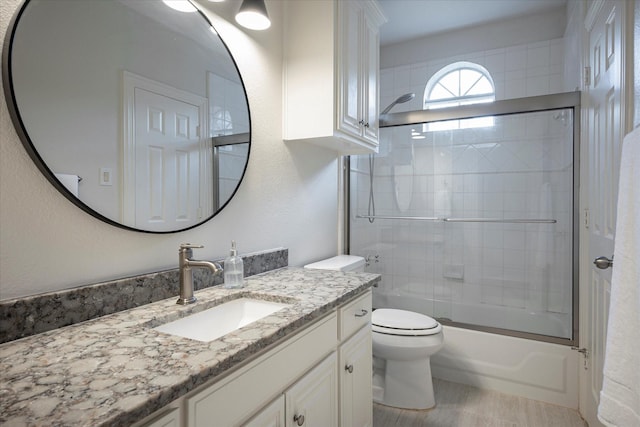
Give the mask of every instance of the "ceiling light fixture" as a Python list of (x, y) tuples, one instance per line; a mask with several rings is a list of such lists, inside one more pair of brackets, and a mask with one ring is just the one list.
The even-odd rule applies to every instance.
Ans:
[(238, 23), (239, 24), (246, 28), (254, 30), (265, 30), (271, 26), (271, 22), (269, 18), (264, 0), (243, 0), (238, 12), (235, 18)]

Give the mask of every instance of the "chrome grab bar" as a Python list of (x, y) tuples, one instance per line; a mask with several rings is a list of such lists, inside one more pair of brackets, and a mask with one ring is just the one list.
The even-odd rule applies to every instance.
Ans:
[(489, 223), (541, 223), (546, 224), (557, 223), (557, 220), (553, 219), (513, 219), (507, 218), (503, 219), (499, 218), (454, 218), (432, 217), (408, 216), (383, 216), (379, 215), (375, 216), (363, 215), (356, 215), (356, 218), (363, 219), (387, 219), (410, 220), (417, 220), (439, 222), (466, 222)]

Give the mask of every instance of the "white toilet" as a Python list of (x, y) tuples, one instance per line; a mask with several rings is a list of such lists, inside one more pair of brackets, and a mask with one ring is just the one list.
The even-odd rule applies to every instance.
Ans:
[[(405, 310), (374, 308), (372, 315), (372, 334), (374, 366), (373, 391), (374, 401), (389, 406), (411, 409), (428, 409), (435, 406), (434, 395), (430, 364), (430, 357), (442, 348), (444, 341), (442, 326), (434, 319), (425, 315)], [(307, 265), (304, 268), (346, 271), (364, 271), (365, 261), (361, 256), (342, 255)]]

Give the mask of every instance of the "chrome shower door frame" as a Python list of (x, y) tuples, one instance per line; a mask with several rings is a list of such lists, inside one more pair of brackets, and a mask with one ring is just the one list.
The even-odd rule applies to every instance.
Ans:
[[(572, 337), (569, 339), (538, 334), (457, 322), (447, 319), (439, 319), (441, 324), (486, 332), (552, 343), (574, 346), (579, 342), (579, 246), (580, 202), (579, 198), (580, 182), (580, 119), (581, 91), (503, 100), (486, 103), (431, 110), (420, 110), (380, 115), (379, 128), (384, 128), (409, 125), (423, 124), (442, 121), (549, 111), (561, 109), (573, 109), (573, 204), (572, 216), (573, 220), (572, 259)], [(343, 160), (344, 224), (343, 247), (345, 253), (350, 253), (350, 170), (350, 156), (345, 156)], [(444, 220), (441, 218), (427, 218), (409, 217), (405, 219)]]

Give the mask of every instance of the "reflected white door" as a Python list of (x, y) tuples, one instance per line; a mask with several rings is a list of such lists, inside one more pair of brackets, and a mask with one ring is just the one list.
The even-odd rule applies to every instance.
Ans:
[(581, 234), (587, 239), (588, 247), (587, 265), (582, 268), (583, 275), (581, 287), (581, 346), (588, 351), (589, 356), (580, 377), (580, 412), (591, 427), (603, 425), (597, 420), (597, 409), (603, 376), (603, 367), (611, 284), (611, 269), (602, 270), (595, 267), (593, 260), (601, 255), (609, 258), (613, 256), (621, 143), (624, 132), (624, 88), (621, 68), (623, 63), (625, 0), (608, 0), (600, 2), (591, 2), (585, 23), (588, 34), (588, 62), (590, 69), (590, 83), (585, 89), (583, 103), (586, 109), (585, 119), (586, 137), (582, 146), (586, 152), (582, 167), (589, 171), (585, 182), (588, 211), (587, 229)]
[(135, 227), (153, 231), (165, 231), (188, 227), (196, 223), (201, 217), (199, 179), (200, 147), (199, 125), (200, 107), (142, 89), (136, 87), (135, 94)]

